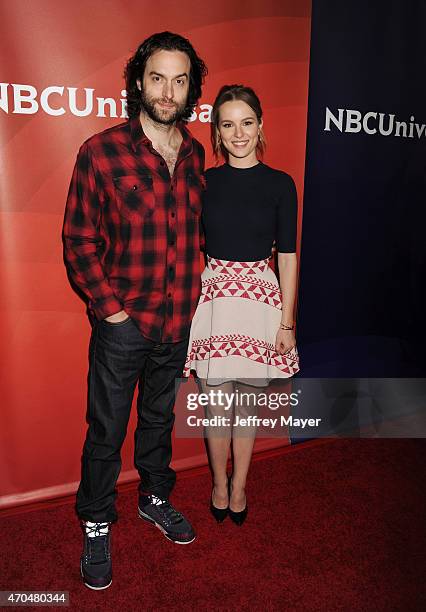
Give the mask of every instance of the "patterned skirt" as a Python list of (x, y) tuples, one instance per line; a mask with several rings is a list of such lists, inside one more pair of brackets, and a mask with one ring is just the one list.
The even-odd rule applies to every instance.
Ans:
[(202, 274), (202, 287), (200, 299), (192, 322), (186, 363), (183, 374), (187, 378), (193, 370), (197, 377), (206, 380), (208, 385), (216, 385), (226, 381), (238, 381), (257, 386), (266, 386), (271, 379), (292, 377), (299, 369), (299, 359), (296, 346), (286, 355), (279, 355), (275, 349), (275, 339), (281, 320), (282, 309), (281, 292), (276, 276), (268, 264), (269, 259), (247, 262), (240, 262), (221, 260), (207, 256), (207, 265)]

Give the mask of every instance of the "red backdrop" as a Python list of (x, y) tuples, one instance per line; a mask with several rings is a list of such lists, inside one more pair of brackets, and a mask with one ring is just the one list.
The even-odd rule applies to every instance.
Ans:
[[(79, 145), (92, 134), (120, 121), (124, 63), (144, 38), (156, 31), (173, 30), (189, 38), (210, 69), (199, 105), (211, 105), (220, 85), (237, 82), (253, 86), (262, 100), (268, 149), (265, 161), (292, 174), (296, 182), (301, 203), (304, 169), (310, 29), (310, 0), (218, 0), (210, 4), (197, 1), (98, 0), (69, 2), (16, 0), (1, 3), (0, 145), (1, 161), (0, 206), (0, 250), (2, 303), (0, 358), (1, 362), (0, 507), (72, 492), (79, 479), (81, 449), (85, 433), (87, 348), (90, 331), (84, 305), (69, 286), (62, 259), (61, 229), (68, 184)], [(202, 440), (175, 439), (173, 465), (178, 469), (206, 462)], [(194, 134), (206, 147), (207, 167), (213, 163), (209, 145), (209, 124), (198, 106), (196, 120), (189, 125)], [(132, 451), (135, 410), (124, 447), (122, 481), (133, 478)], [(117, 118), (107, 104), (102, 118), (97, 98), (112, 98), (117, 104)], [(76, 108), (82, 110), (93, 95), (93, 110), (80, 117), (72, 109), (74, 94)]]

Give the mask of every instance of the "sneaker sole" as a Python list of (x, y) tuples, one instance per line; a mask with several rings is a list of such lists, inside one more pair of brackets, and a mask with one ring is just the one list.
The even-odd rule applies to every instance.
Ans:
[(174, 543), (183, 545), (192, 543), (196, 538), (195, 534), (191, 540), (185, 541), (181, 541), (173, 539), (161, 525), (138, 508), (138, 514), (139, 518), (148, 522), (156, 526), (164, 535), (168, 540)]
[(80, 572), (83, 579), (83, 584), (87, 587), (93, 590), (103, 590), (109, 587), (112, 583), (112, 578), (111, 581), (107, 585), (99, 587), (91, 585), (85, 581), (83, 572), (82, 567), (82, 562), (80, 562)]

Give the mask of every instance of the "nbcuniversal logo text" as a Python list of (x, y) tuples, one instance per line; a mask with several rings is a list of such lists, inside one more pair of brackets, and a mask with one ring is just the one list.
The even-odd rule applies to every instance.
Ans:
[(363, 132), (369, 135), (379, 134), (383, 136), (393, 136), (407, 138), (420, 138), (426, 135), (426, 124), (421, 124), (415, 123), (415, 118), (411, 114), (409, 122), (403, 121), (395, 121), (395, 114), (388, 114), (372, 111), (362, 114), (359, 110), (341, 109), (337, 109), (338, 113), (335, 114), (326, 106), (325, 117), (325, 124), (324, 131), (338, 130), (347, 133), (356, 133)]
[[(69, 113), (78, 117), (86, 117), (92, 115), (98, 117), (127, 118), (126, 105), (126, 90), (120, 92), (121, 98), (117, 100), (111, 97), (105, 98), (95, 96), (95, 88), (80, 88), (51, 85), (39, 91), (35, 86), (27, 84), (0, 83), (0, 110), (7, 114), (17, 114), (32, 115), (41, 111), (51, 116), (61, 116)], [(197, 120), (203, 123), (210, 122), (212, 106), (208, 104), (202, 104), (194, 110), (189, 120), (191, 122)]]

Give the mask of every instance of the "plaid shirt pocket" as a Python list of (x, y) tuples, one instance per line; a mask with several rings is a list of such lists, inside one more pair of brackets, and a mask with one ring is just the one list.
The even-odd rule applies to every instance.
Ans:
[(153, 188), (153, 181), (151, 175), (147, 174), (136, 174), (114, 177), (113, 181), (115, 189), (115, 198), (118, 210), (126, 218), (134, 222), (142, 219), (153, 214), (155, 207), (155, 196)]
[(204, 176), (196, 174), (192, 171), (188, 171), (186, 175), (187, 188), (189, 204), (191, 210), (199, 215), (201, 214), (202, 206), (202, 193), (206, 186)]

